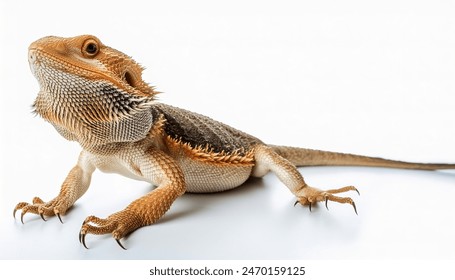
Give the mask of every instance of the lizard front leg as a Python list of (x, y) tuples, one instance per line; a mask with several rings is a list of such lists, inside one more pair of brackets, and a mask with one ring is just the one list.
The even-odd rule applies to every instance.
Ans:
[(279, 155), (269, 147), (262, 145), (255, 148), (255, 161), (256, 163), (253, 172), (253, 176), (261, 177), (270, 171), (274, 172), (277, 176), (289, 189), (297, 198), (296, 204), (308, 205), (310, 210), (313, 203), (325, 201), (328, 210), (327, 202), (332, 201), (340, 203), (347, 203), (353, 206), (355, 212), (358, 213), (354, 201), (349, 197), (344, 197), (336, 196), (335, 194), (351, 191), (359, 192), (355, 187), (349, 186), (336, 189), (326, 190), (326, 191), (311, 187), (306, 184), (302, 176), (298, 171), (295, 165)]
[(14, 209), (13, 215), (15, 215), (18, 210), (21, 210), (21, 222), (24, 223), (23, 218), (26, 213), (32, 213), (40, 215), (42, 219), (46, 221), (44, 216), (51, 216), (56, 215), (62, 223), (61, 215), (65, 215), (66, 211), (86, 192), (90, 184), (91, 176), (95, 169), (95, 166), (90, 163), (84, 151), (80, 155), (77, 165), (70, 171), (62, 185), (59, 195), (47, 203), (38, 197), (36, 197), (32, 200), (32, 204), (25, 202), (18, 203)]
[(153, 224), (165, 214), (175, 200), (185, 192), (186, 188), (183, 172), (176, 162), (169, 156), (162, 152), (157, 150), (152, 150), (139, 158), (130, 162), (135, 165), (135, 169), (148, 181), (157, 186), (155, 190), (129, 204), (125, 209), (111, 215), (104, 219), (93, 216), (87, 217), (80, 230), (79, 239), (83, 246), (87, 248), (85, 240), (87, 234), (94, 234), (98, 235), (111, 233), (113, 237), (124, 250), (125, 248), (119, 241), (128, 234), (141, 227)]

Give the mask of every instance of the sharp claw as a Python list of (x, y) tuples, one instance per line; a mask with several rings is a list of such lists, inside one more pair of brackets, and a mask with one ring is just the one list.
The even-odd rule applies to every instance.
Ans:
[(294, 208), (299, 202), (298, 199), (294, 204)]
[(328, 197), (326, 197), (325, 204), (327, 210), (329, 210), (328, 205)]
[(351, 204), (353, 207), (356, 214), (357, 216), (358, 214), (355, 203), (353, 201)]
[(21, 210), (28, 205), (29, 205), (29, 204), (25, 202), (21, 202), (17, 204), (14, 209), (13, 213), (13, 217), (16, 218), (16, 216), (17, 210)]
[(355, 190), (358, 194), (360, 197), (360, 193), (358, 189), (356, 187)]
[(310, 201), (309, 206), (309, 211), (312, 212), (312, 204)]
[(58, 213), (56, 214), (61, 223), (63, 224), (63, 223), (60, 213)]
[(89, 249), (86, 244), (85, 242), (85, 238), (86, 234), (84, 234), (80, 233), (81, 237), (80, 240), (81, 238), (81, 242), (86, 249)]
[(118, 244), (122, 249), (127, 250), (122, 244), (121, 245), (120, 239), (115, 239)]
[(44, 215), (45, 214), (41, 213), (39, 214), (42, 219), (42, 220), (46, 222), (46, 218), (45, 220)]
[(83, 233), (79, 232), (79, 242), (82, 243), (82, 234)]
[(24, 213), (23, 211), (21, 214), (21, 221), (23, 225), (24, 223), (23, 218), (26, 213), (27, 212)]

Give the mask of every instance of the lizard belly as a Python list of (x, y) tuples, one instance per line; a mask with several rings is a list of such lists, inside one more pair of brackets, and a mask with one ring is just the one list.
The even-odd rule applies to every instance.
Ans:
[(135, 168), (130, 164), (126, 163), (115, 156), (98, 156), (92, 155), (91, 159), (96, 168), (105, 173), (115, 173), (126, 177), (131, 179), (150, 182), (152, 181), (143, 177), (139, 169)]
[(242, 185), (250, 176), (252, 170), (252, 166), (221, 165), (215, 165), (186, 158), (181, 158), (178, 162), (184, 174), (187, 188), (187, 192), (198, 193), (205, 193), (225, 191)]
[[(252, 166), (248, 165), (220, 164), (215, 164), (198, 161), (193, 159), (180, 157), (176, 159), (184, 174), (187, 192), (198, 193), (207, 193), (225, 191), (240, 186), (251, 176)], [(92, 155), (92, 161), (99, 170), (105, 173), (115, 173), (132, 179), (149, 182), (153, 184), (153, 178), (145, 178), (138, 169), (114, 156), (96, 156)]]

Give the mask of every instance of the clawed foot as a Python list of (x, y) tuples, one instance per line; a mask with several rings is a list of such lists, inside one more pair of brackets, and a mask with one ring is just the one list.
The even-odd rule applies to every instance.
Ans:
[(299, 203), (303, 205), (308, 205), (311, 212), (312, 204), (318, 202), (325, 201), (325, 205), (328, 210), (328, 201), (332, 201), (340, 203), (347, 203), (353, 206), (355, 213), (358, 214), (357, 211), (356, 206), (354, 202), (351, 198), (347, 197), (340, 197), (333, 194), (341, 193), (349, 191), (356, 191), (360, 195), (359, 191), (355, 187), (351, 186), (344, 187), (342, 188), (323, 191), (318, 189), (306, 186), (297, 193), (297, 200), (294, 205), (294, 206)]
[(141, 220), (133, 211), (124, 210), (111, 215), (107, 219), (102, 219), (94, 216), (90, 216), (86, 218), (82, 225), (79, 235), (79, 240), (86, 249), (88, 249), (85, 240), (87, 234), (93, 234), (98, 235), (111, 233), (113, 237), (122, 249), (127, 250), (120, 241), (124, 237), (129, 233), (142, 226)]
[(52, 216), (56, 215), (59, 219), (61, 223), (63, 223), (61, 215), (65, 214), (66, 210), (70, 207), (67, 206), (67, 201), (58, 197), (54, 199), (47, 203), (38, 197), (34, 197), (31, 204), (26, 202), (22, 202), (18, 203), (14, 209), (13, 216), (15, 217), (17, 211), (21, 209), (21, 222), (24, 224), (23, 218), (26, 213), (31, 213), (39, 215), (46, 222), (45, 216)]

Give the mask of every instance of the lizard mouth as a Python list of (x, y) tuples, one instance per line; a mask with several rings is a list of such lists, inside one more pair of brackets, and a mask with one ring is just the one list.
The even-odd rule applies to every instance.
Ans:
[[(71, 68), (74, 70), (71, 72), (81, 72), (81, 74), (84, 72), (90, 73), (89, 76), (97, 74), (97, 76), (101, 75), (100, 67), (103, 67), (94, 61), (84, 60), (72, 57), (71, 59), (66, 58), (62, 53), (62, 55), (51, 53), (47, 51), (40, 47), (33, 47), (33, 45), (29, 47), (28, 56), (29, 63), (32, 68), (43, 66), (47, 66), (52, 68), (61, 69), (66, 69)], [(96, 70), (90, 69), (96, 66)], [(80, 61), (78, 64), (78, 59)]]
[[(44, 76), (49, 76), (52, 72), (56, 71), (56, 75), (61, 72), (66, 73), (70, 72), (79, 77), (94, 81), (104, 80), (111, 84), (115, 85), (118, 88), (123, 88), (122, 84), (114, 79), (107, 73), (103, 71), (105, 67), (100, 63), (95, 60), (83, 59), (79, 58), (73, 59), (76, 57), (66, 58), (68, 54), (50, 53), (41, 47), (32, 45), (29, 47), (28, 54), (28, 59), (30, 68), (32, 73), (39, 81), (39, 83), (47, 83), (49, 79), (42, 79)], [(57, 79), (61, 78), (61, 75), (53, 77)], [(46, 71), (46, 75), (42, 73)]]
[(54, 72), (52, 69), (59, 70), (63, 70), (67, 69), (64, 66), (66, 63), (60, 59), (55, 58), (50, 54), (41, 49), (37, 48), (30, 48), (28, 52), (28, 60), (30, 69), (32, 73), (38, 81), (41, 88), (46, 87), (51, 80), (45, 76), (50, 75)]

